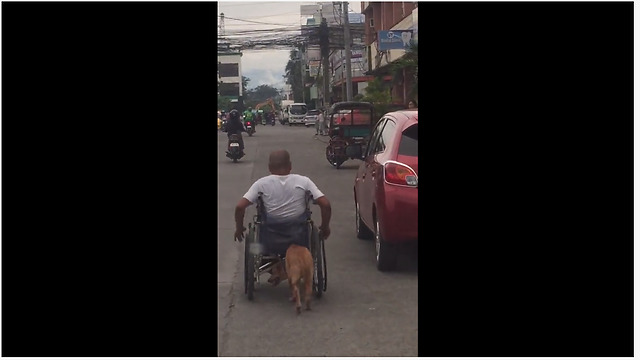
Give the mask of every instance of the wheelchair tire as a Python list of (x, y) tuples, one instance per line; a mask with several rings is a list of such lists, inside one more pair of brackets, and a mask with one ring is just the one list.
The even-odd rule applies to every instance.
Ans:
[(245, 284), (245, 292), (247, 295), (249, 300), (253, 300), (254, 296), (254, 291), (255, 281), (254, 277), (255, 273), (255, 266), (254, 255), (250, 251), (250, 247), (251, 243), (255, 241), (255, 235), (256, 231), (255, 226), (249, 225), (249, 230), (247, 236), (245, 240), (245, 278), (244, 276)]
[(325, 269), (323, 249), (319, 235), (318, 230), (315, 226), (312, 226), (311, 236), (310, 243), (312, 251), (312, 255), (314, 263), (313, 286), (313, 290), (317, 298), (321, 298), (323, 293), (326, 289), (325, 283), (326, 279), (325, 274)]

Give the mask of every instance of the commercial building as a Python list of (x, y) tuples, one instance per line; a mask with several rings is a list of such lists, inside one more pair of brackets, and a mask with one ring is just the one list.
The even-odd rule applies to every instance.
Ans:
[[(311, 98), (308, 102), (314, 107), (321, 107), (337, 101), (346, 101), (346, 54), (344, 49), (344, 15), (343, 2), (320, 2), (313, 5), (300, 5), (300, 13), (306, 23), (302, 28), (302, 34), (311, 34), (311, 29), (319, 26), (324, 17), (330, 29), (329, 79), (329, 92), (331, 99), (323, 100), (322, 77), (323, 73), (320, 47), (314, 43), (307, 46), (301, 57), (304, 65), (303, 73), (313, 79), (312, 83), (305, 84), (310, 88)], [(352, 49), (351, 62), (353, 95), (361, 93), (373, 76), (368, 76), (364, 74), (366, 70), (363, 53), (364, 45), (364, 16), (359, 13), (349, 13), (349, 21), (352, 37)]]
[(418, 43), (418, 18), (417, 2), (362, 2), (361, 6), (365, 19), (365, 37), (367, 72), (365, 73), (381, 77), (391, 85), (392, 102), (400, 104), (407, 104), (414, 82), (414, 77), (411, 69), (405, 69), (402, 73), (399, 80), (393, 81), (392, 71), (390, 65), (401, 58), (406, 54), (406, 45), (411, 42)]
[(232, 50), (219, 43), (218, 46), (217, 69), (219, 85), (218, 86), (218, 95), (223, 98), (227, 98), (233, 102), (237, 101), (242, 105), (242, 97), (244, 90), (242, 87), (242, 73), (241, 60), (242, 54), (241, 52)]
[[(352, 95), (363, 94), (368, 82), (375, 77), (365, 74), (368, 70), (364, 53), (365, 46), (364, 37), (365, 15), (357, 13), (349, 13), (349, 19), (351, 39), (351, 77)], [(331, 71), (332, 77), (331, 82), (334, 101), (346, 101), (347, 74), (346, 70), (346, 50), (342, 49), (336, 49), (330, 57)]]

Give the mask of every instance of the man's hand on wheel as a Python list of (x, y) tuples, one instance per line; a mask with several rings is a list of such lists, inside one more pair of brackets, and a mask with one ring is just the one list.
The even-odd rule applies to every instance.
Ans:
[(244, 237), (244, 231), (247, 229), (244, 227), (241, 228), (243, 229), (236, 229), (235, 235), (234, 236), (234, 240), (237, 241), (242, 242)]
[(320, 235), (323, 239), (327, 239), (329, 237), (330, 233), (330, 228), (327, 226), (321, 226), (320, 228), (319, 226)]

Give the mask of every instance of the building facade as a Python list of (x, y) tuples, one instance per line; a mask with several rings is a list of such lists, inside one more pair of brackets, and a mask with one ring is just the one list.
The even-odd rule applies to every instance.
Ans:
[(413, 74), (409, 71), (404, 71), (401, 80), (394, 82), (389, 65), (396, 61), (406, 54), (406, 49), (389, 49), (381, 48), (379, 36), (390, 31), (402, 31), (411, 32), (411, 40), (416, 43), (418, 38), (417, 13), (418, 2), (362, 2), (361, 6), (365, 19), (365, 50), (367, 73), (381, 77), (390, 84), (393, 103), (407, 104), (414, 83)]
[[(349, 17), (351, 41), (351, 77), (352, 95), (362, 94), (367, 85), (367, 82), (372, 80), (373, 76), (367, 75), (366, 60), (364, 56), (364, 15), (351, 13), (350, 12)], [(331, 81), (334, 101), (346, 101), (347, 74), (346, 71), (346, 50), (342, 49), (337, 49), (330, 58), (331, 69), (332, 77)]]
[(244, 92), (242, 85), (242, 70), (241, 61), (242, 53), (236, 51), (220, 49), (219, 46), (217, 61), (218, 59), (217, 69), (219, 85), (218, 88), (218, 95), (223, 98), (227, 98), (233, 102), (237, 101), (242, 105), (242, 96)]

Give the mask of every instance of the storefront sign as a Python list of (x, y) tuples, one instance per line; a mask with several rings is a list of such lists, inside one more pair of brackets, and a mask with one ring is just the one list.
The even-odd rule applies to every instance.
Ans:
[(395, 30), (391, 31), (379, 31), (378, 36), (378, 50), (383, 51), (388, 50), (399, 49), (403, 49), (407, 48), (411, 45), (413, 32), (412, 30)]

